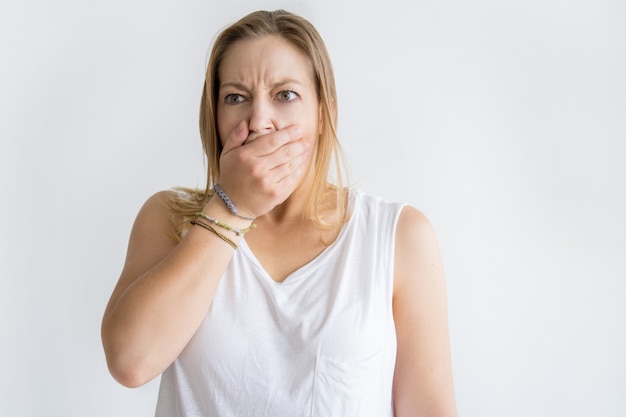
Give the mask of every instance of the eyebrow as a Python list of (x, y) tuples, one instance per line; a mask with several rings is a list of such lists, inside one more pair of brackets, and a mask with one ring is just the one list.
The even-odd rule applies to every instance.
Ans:
[[(301, 86), (304, 84), (294, 79), (281, 79), (269, 85), (272, 89), (283, 85), (290, 84), (297, 84)], [(232, 87), (249, 92), (249, 88), (245, 85), (241, 83), (232, 81), (234, 82), (227, 82), (220, 84), (219, 88), (221, 89), (225, 87)]]

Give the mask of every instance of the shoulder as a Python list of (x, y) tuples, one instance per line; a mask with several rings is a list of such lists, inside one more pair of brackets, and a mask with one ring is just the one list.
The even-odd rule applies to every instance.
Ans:
[(177, 229), (176, 225), (179, 221), (176, 216), (172, 214), (170, 207), (172, 199), (176, 197), (176, 191), (166, 190), (157, 192), (148, 198), (142, 206), (136, 217), (130, 234), (124, 267), (120, 279), (125, 285), (149, 269), (168, 255), (178, 245)]
[(173, 217), (170, 208), (171, 202), (179, 197), (176, 191), (172, 190), (162, 190), (153, 194), (145, 201), (140, 210), (137, 217), (138, 220), (148, 217), (154, 220), (154, 218), (165, 219)]
[(435, 237), (434, 229), (431, 223), (424, 213), (414, 207), (408, 205), (404, 205), (399, 214), (396, 229), (396, 242), (398, 243), (410, 245), (424, 243), (434, 243)]
[(149, 197), (144, 203), (136, 216), (130, 235), (124, 265), (119, 279), (110, 300), (109, 305), (114, 305), (124, 291), (139, 277), (167, 256), (178, 244), (176, 237), (173, 217), (168, 207), (170, 200), (176, 196), (175, 192), (169, 190), (158, 192)]
[(173, 200), (177, 198), (177, 193), (172, 190), (165, 190), (154, 193), (146, 200), (139, 211), (135, 220), (131, 234), (131, 241), (138, 239), (147, 238), (152, 240), (161, 237), (166, 237), (171, 240), (175, 235), (175, 225), (178, 220), (170, 208)]
[(197, 212), (202, 210), (208, 199), (203, 193), (197, 190), (182, 188), (176, 188), (158, 192), (152, 195), (144, 204), (137, 217), (136, 224), (140, 225), (146, 221), (167, 227), (170, 232), (169, 235), (179, 241), (184, 234), (184, 230), (189, 226), (189, 220), (193, 218)]
[(148, 210), (158, 210), (166, 208), (169, 201), (178, 196), (178, 192), (169, 188), (168, 190), (164, 190), (158, 191), (151, 195), (145, 202), (141, 210), (147, 209)]
[(395, 246), (395, 285), (396, 289), (408, 286), (414, 286), (420, 283), (427, 284), (429, 277), (443, 277), (441, 256), (434, 228), (428, 218), (419, 210), (411, 206), (404, 206), (399, 214), (396, 227)]

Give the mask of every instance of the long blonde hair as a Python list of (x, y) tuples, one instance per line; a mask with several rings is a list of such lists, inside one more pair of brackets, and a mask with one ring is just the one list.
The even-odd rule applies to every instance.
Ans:
[[(247, 39), (257, 39), (271, 35), (282, 37), (304, 52), (311, 62), (322, 116), (322, 125), (317, 152), (313, 182), (303, 217), (312, 221), (321, 230), (333, 229), (344, 223), (348, 216), (347, 209), (347, 194), (343, 187), (344, 169), (345, 165), (341, 148), (337, 138), (337, 100), (334, 76), (329, 55), (323, 40), (312, 24), (303, 18), (283, 10), (274, 11), (256, 11), (244, 17), (221, 32), (215, 40), (208, 63), (200, 108), (200, 131), (203, 147), (208, 163), (206, 187), (204, 191), (186, 189), (188, 194), (182, 198), (180, 193), (172, 197), (169, 205), (173, 215), (182, 215), (186, 220), (202, 209), (213, 194), (213, 188), (220, 175), (220, 157), (222, 148), (217, 129), (217, 99), (220, 83), (218, 70), (226, 51), (237, 41)], [(335, 208), (339, 214), (334, 221), (323, 220), (320, 212), (329, 208)], [(331, 162), (334, 168), (334, 185), (329, 182)]]

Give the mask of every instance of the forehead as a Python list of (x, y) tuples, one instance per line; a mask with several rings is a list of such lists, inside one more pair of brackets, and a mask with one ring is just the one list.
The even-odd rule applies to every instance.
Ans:
[(313, 68), (307, 55), (288, 40), (278, 36), (265, 36), (258, 39), (250, 39), (238, 40), (227, 49), (218, 68), (218, 76), (221, 84), (231, 81), (254, 83), (262, 80), (267, 81), (285, 78), (295, 79), (304, 82), (313, 80)]

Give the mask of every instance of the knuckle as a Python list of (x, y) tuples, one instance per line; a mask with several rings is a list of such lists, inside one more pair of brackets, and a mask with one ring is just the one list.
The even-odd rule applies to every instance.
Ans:
[(268, 180), (264, 180), (262, 186), (263, 192), (271, 199), (277, 198), (276, 197), (276, 188), (272, 182)]
[(250, 175), (254, 178), (259, 178), (263, 183), (264, 179), (263, 170), (261, 166), (257, 165), (253, 166), (252, 166), (250, 170)]
[(266, 192), (269, 188), (269, 181), (267, 177), (268, 176), (260, 176), (258, 180), (258, 187), (262, 190)]
[(276, 199), (280, 197), (279, 189), (273, 188), (268, 192), (269, 196), (273, 199)]
[(296, 139), (300, 137), (301, 133), (301, 129), (299, 127), (295, 127), (289, 130), (289, 137), (292, 139)]
[(269, 145), (274, 148), (278, 147), (280, 144), (280, 139), (278, 135), (273, 135), (268, 138)]
[(236, 162), (240, 163), (238, 164), (242, 164), (244, 163), (248, 160), (249, 156), (248, 152), (245, 151), (247, 150), (241, 150), (241, 151), (236, 153), (235, 156)]

